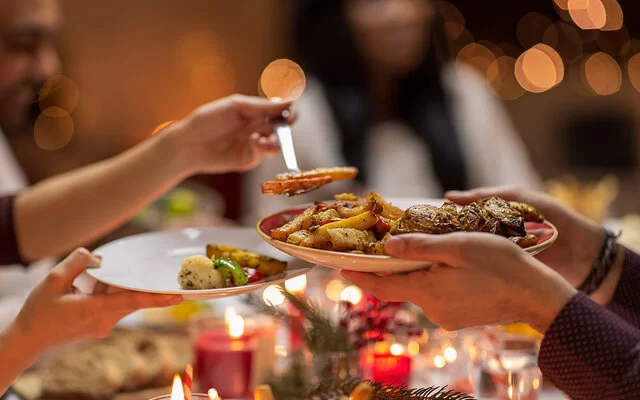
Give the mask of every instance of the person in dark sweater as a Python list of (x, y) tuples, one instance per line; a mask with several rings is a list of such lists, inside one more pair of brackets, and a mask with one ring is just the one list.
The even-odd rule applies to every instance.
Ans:
[(345, 278), (381, 299), (392, 301), (408, 301), (420, 306), (428, 318), (449, 330), (472, 326), (515, 321), (527, 322), (544, 335), (539, 355), (539, 366), (545, 377), (574, 400), (640, 399), (640, 263), (640, 256), (618, 244), (616, 235), (582, 217), (546, 195), (522, 189), (506, 188), (483, 188), (465, 192), (449, 192), (447, 198), (461, 205), (492, 195), (529, 203), (538, 208), (559, 230), (558, 241), (534, 259), (509, 240), (492, 234), (463, 232), (444, 235), (411, 234), (394, 237), (386, 243), (387, 252), (395, 257), (436, 262), (431, 268), (405, 275), (382, 276), (344, 271)]

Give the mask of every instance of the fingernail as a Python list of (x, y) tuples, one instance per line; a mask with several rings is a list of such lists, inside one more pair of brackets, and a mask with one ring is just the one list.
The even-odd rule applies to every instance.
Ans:
[(102, 260), (102, 256), (91, 253), (90, 258), (87, 263), (87, 268), (98, 268), (101, 266)]

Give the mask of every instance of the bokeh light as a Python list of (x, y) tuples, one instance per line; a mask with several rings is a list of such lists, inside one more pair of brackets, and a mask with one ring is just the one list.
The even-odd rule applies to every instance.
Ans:
[(640, 53), (637, 53), (631, 57), (628, 62), (627, 67), (627, 71), (630, 81), (632, 85), (636, 91), (640, 92)]
[(348, 286), (342, 290), (340, 297), (341, 302), (342, 301), (351, 303), (355, 305), (359, 304), (363, 298), (363, 294), (361, 289), (357, 287), (352, 285), (353, 286)]
[[(52, 113), (57, 113), (60, 109), (68, 114), (72, 113), (78, 104), (80, 92), (78, 87), (72, 79), (62, 75), (55, 75), (48, 79), (39, 91), (38, 101), (41, 112)], [(59, 114), (57, 115), (47, 115), (56, 119), (64, 116)]]
[(306, 275), (301, 275), (294, 278), (289, 279), (285, 282), (285, 286), (286, 290), (292, 293), (300, 293), (304, 291), (307, 286), (307, 279)]
[(490, 66), (487, 72), (487, 80), (493, 92), (499, 97), (504, 100), (514, 100), (525, 94), (525, 90), (519, 84), (515, 76), (515, 69), (516, 59), (513, 57), (507, 56), (503, 56), (496, 59)]
[(34, 124), (34, 138), (38, 147), (44, 150), (52, 151), (61, 149), (69, 144), (73, 136), (75, 127), (74, 122), (70, 115), (63, 109), (56, 107), (51, 107), (41, 113)]
[(564, 22), (557, 22), (549, 27), (544, 33), (542, 42), (556, 50), (563, 60), (569, 64), (578, 61), (583, 56), (583, 44), (581, 36), (574, 26)]
[(201, 31), (196, 31), (188, 33), (180, 42), (177, 48), (177, 56), (179, 61), (185, 66), (189, 68), (201, 61), (204, 55), (224, 56), (226, 53), (226, 47), (223, 39), (210, 31), (205, 30)]
[(515, 69), (515, 75), (517, 80), (524, 89), (530, 92), (536, 93), (540, 93), (548, 90), (559, 84), (564, 79), (564, 65), (560, 56), (554, 49), (544, 44), (539, 44), (526, 51), (516, 60)]
[(447, 29), (451, 29), (451, 25), (449, 28), (445, 27), (445, 35), (447, 38), (446, 42), (448, 47), (446, 52), (443, 52), (436, 48), (437, 56), (440, 60), (444, 62), (448, 62), (451, 56), (455, 56), (465, 47), (475, 41), (473, 34), (466, 28), (462, 27), (462, 33), (456, 38), (451, 37), (451, 33)]
[(620, 29), (623, 27), (624, 21), (623, 11), (618, 1), (619, 0), (602, 0), (603, 5), (605, 9), (606, 21), (604, 25), (601, 29), (604, 31), (615, 31)]
[(340, 301), (340, 296), (345, 286), (343, 282), (340, 280), (335, 279), (328, 282), (325, 291), (327, 298), (335, 302)]
[(235, 69), (231, 62), (222, 56), (211, 55), (202, 58), (194, 64), (191, 69), (191, 81), (194, 91), (205, 100), (208, 100), (229, 95), (236, 91), (236, 74)]
[(583, 64), (582, 70), (585, 81), (593, 92), (599, 95), (611, 95), (619, 91), (622, 84), (622, 72), (619, 65), (612, 57), (607, 54), (602, 52), (598, 52), (587, 58)]
[(482, 76), (485, 77), (491, 64), (495, 61), (495, 56), (488, 48), (478, 43), (471, 43), (460, 50), (456, 57), (459, 64), (460, 65), (464, 64), (472, 68)]
[(279, 306), (285, 302), (285, 297), (279, 287), (274, 285), (271, 285), (264, 290), (263, 295), (263, 300), (266, 305)]
[(555, 4), (559, 9), (564, 10), (568, 10), (568, 1), (570, 0), (554, 0)]
[(585, 30), (600, 29), (605, 26), (607, 19), (606, 10), (602, 0), (568, 0), (568, 9), (573, 22), (580, 28)]
[(285, 59), (280, 59), (272, 62), (266, 67), (262, 73), (260, 80), (260, 87), (265, 96), (272, 99), (277, 98), (287, 101), (297, 100), (302, 94), (306, 86), (306, 78), (304, 72), (300, 66), (291, 60)]
[(466, 24), (464, 16), (456, 6), (446, 1), (440, 1), (438, 4), (439, 11), (444, 22), (444, 28), (447, 32), (450, 39), (454, 40), (459, 38), (463, 34)]
[(517, 26), (517, 36), (520, 43), (524, 48), (529, 48), (538, 43), (542, 42), (545, 31), (552, 25), (552, 21), (546, 16), (542, 14), (534, 12), (529, 12), (521, 18)]

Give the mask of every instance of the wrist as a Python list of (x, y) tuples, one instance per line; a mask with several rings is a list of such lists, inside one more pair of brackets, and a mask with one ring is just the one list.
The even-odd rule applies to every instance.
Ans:
[(526, 295), (522, 296), (524, 302), (522, 320), (530, 325), (540, 333), (545, 333), (560, 312), (574, 295), (577, 294), (577, 290), (560, 275), (544, 265), (536, 261), (535, 269), (536, 273), (529, 281), (531, 285), (527, 287)]
[(177, 180), (181, 181), (200, 172), (190, 153), (189, 148), (185, 143), (186, 140), (184, 132), (189, 129), (187, 120), (180, 120), (171, 124), (156, 134), (155, 147), (154, 151), (157, 151), (159, 156), (163, 158), (165, 163), (169, 165), (172, 173)]
[(594, 260), (598, 258), (602, 247), (603, 239), (603, 227), (594, 223), (589, 222), (585, 222), (585, 226), (580, 228), (580, 235), (569, 234), (569, 237), (578, 238), (575, 242), (580, 244), (572, 247), (573, 256), (571, 257), (575, 260), (574, 267), (576, 272), (569, 281), (576, 288), (585, 281), (591, 272)]
[(42, 342), (37, 340), (33, 340), (27, 331), (20, 329), (15, 321), (0, 334), (0, 352), (5, 360), (10, 360), (11, 364), (23, 366), (21, 369), (25, 369), (36, 361), (39, 356), (45, 349), (41, 348)]

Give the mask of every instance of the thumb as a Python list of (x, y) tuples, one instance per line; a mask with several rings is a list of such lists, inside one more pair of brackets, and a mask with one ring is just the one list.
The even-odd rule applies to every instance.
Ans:
[(165, 307), (180, 304), (182, 301), (182, 297), (178, 295), (167, 295), (128, 291), (122, 291), (93, 297), (94, 306), (98, 311), (111, 312), (115, 311), (132, 312), (140, 309), (161, 307)]
[(71, 287), (75, 279), (89, 267), (98, 267), (101, 263), (101, 257), (94, 255), (84, 248), (79, 248), (74, 251), (51, 270), (50, 274), (57, 289), (66, 289)]
[(484, 187), (466, 191), (449, 191), (445, 193), (445, 198), (457, 204), (465, 205), (484, 198), (493, 196), (497, 196), (509, 201), (510, 200), (518, 200), (521, 196), (522, 188), (511, 186), (504, 186), (502, 187)]

